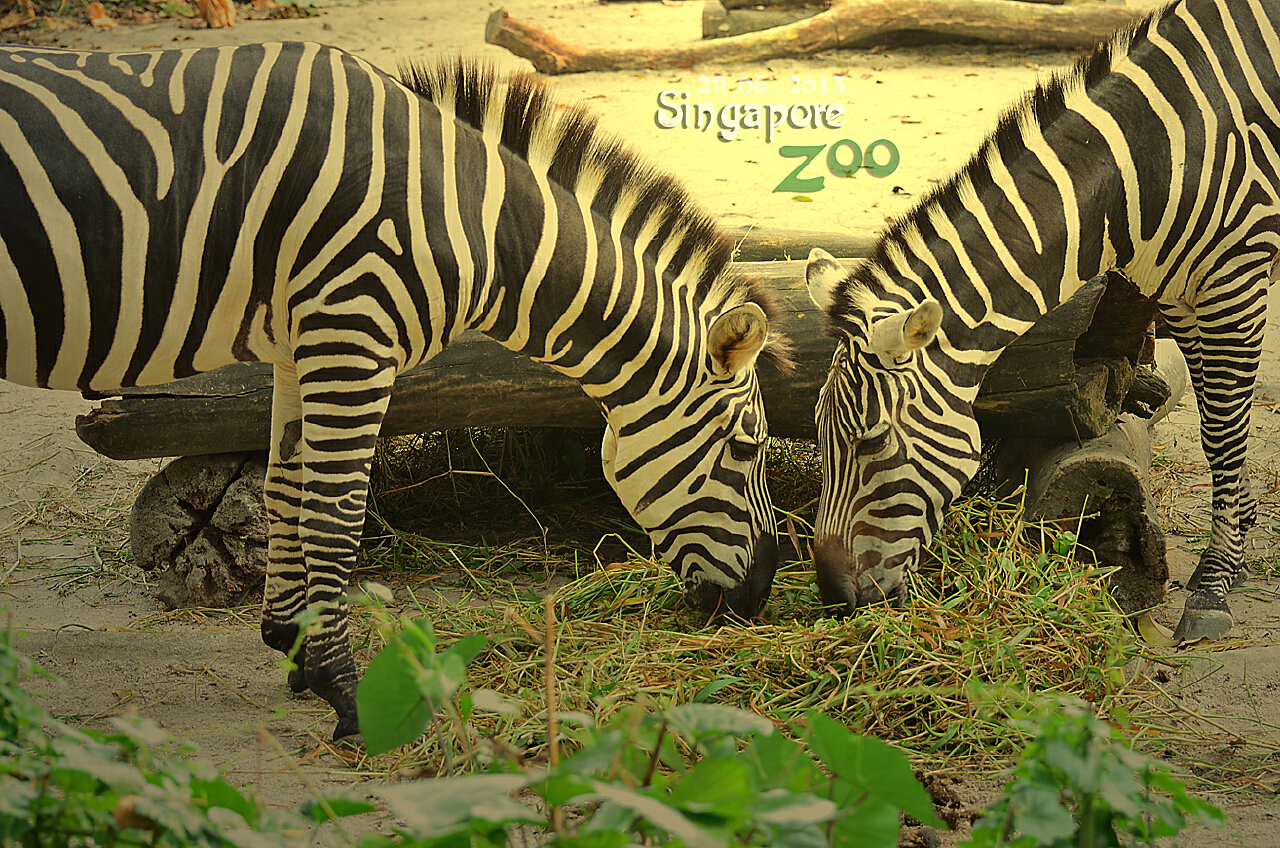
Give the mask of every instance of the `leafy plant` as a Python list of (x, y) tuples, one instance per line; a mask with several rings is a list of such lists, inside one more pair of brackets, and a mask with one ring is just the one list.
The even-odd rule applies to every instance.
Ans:
[(1095, 717), (1085, 702), (1064, 698), (1041, 717), (1038, 734), (1021, 756), (1002, 798), (988, 809), (985, 817), (976, 823), (965, 848), (1093, 848), (1130, 845), (1175, 835), (1191, 821), (1220, 822), (1225, 818), (1220, 808), (1189, 795), (1183, 782), (1174, 776), (1167, 764), (1130, 749), (1109, 724)]
[(452, 700), (465, 682), (467, 666), (486, 644), (487, 638), (479, 633), (463, 638), (445, 650), (437, 652), (436, 634), (430, 622), (423, 617), (407, 622), (370, 664), (357, 690), (357, 705), (366, 746), (370, 754), (379, 754), (418, 738), (441, 710), (446, 710), (457, 725), (463, 719)]
[(81, 731), (53, 718), (18, 686), (21, 679), (31, 673), (46, 674), (13, 650), (11, 631), (0, 631), (0, 845), (27, 848), (60, 848), (64, 846), (211, 846), (222, 848), (252, 844), (264, 848), (298, 845), (307, 825), (298, 813), (260, 806), (229, 783), (206, 761), (157, 757), (156, 752), (175, 748), (169, 735), (151, 720), (123, 717), (112, 719), (113, 732)]
[[(656, 711), (633, 705), (602, 726), (580, 712), (558, 714), (571, 755), (542, 769), (513, 764), (514, 772), (427, 780), (395, 786), (380, 792), (404, 827), (397, 836), (365, 845), (395, 845), (402, 838), (416, 846), (505, 845), (509, 828), (522, 824), (552, 833), (551, 845), (600, 848), (633, 844), (684, 846), (896, 846), (900, 810), (937, 827), (930, 798), (915, 780), (905, 756), (881, 741), (859, 737), (819, 711), (809, 711), (794, 740), (778, 731), (772, 722), (747, 711), (722, 705), (693, 703)], [(363, 729), (370, 750), (384, 750), (414, 741), (442, 710), (461, 731), (466, 705), (453, 701), (463, 684), (465, 664), (483, 648), (483, 637), (470, 637), (439, 651), (429, 622), (409, 621), (372, 664), (357, 694)], [(560, 809), (575, 809), (576, 824), (566, 827)], [(519, 791), (532, 806), (511, 801), (510, 794)], [(496, 769), (512, 761), (494, 760)]]

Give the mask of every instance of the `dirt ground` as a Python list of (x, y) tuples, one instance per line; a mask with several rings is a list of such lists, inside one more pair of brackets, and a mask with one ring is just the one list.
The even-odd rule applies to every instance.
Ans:
[[(8, 607), (22, 650), (62, 678), (59, 684), (36, 683), (42, 701), (56, 714), (87, 722), (131, 707), (156, 720), (275, 804), (292, 804), (307, 796), (307, 783), (339, 786), (365, 777), (324, 745), (333, 719), (323, 702), (288, 697), (274, 654), (259, 642), (255, 620), (163, 612), (136, 568), (108, 566), (125, 540), (132, 494), (163, 461), (113, 462), (91, 452), (73, 433), (74, 417), (92, 406), (79, 397), (0, 384), (0, 607)], [(875, 229), (969, 156), (1004, 104), (1074, 57), (1056, 52), (937, 46), (835, 52), (808, 59), (678, 70), (579, 74), (555, 79), (556, 95), (565, 102), (586, 101), (601, 120), (681, 178), (724, 224), (823, 230)], [(1189, 665), (1169, 676), (1161, 702), (1175, 719), (1201, 730), (1202, 743), (1170, 746), (1175, 760), (1226, 764), (1249, 770), (1256, 790), (1210, 794), (1229, 810), (1229, 827), (1188, 837), (1187, 845), (1280, 846), (1278, 745), (1280, 673), (1276, 491), (1280, 489), (1280, 333), (1269, 342), (1255, 407), (1254, 484), (1267, 496), (1249, 547), (1256, 577), (1232, 599), (1238, 628), (1225, 650), (1192, 654)], [(317, 17), (282, 21), (245, 21), (232, 30), (211, 30), (170, 22), (110, 29), (64, 28), (43, 36), (64, 47), (127, 49), (304, 39), (342, 46), (391, 71), (399, 63), (461, 53), (491, 59), (504, 68), (527, 68), (526, 62), (483, 42), (485, 20), (497, 4), (431, 0), (367, 0), (361, 3), (323, 5)], [(701, 3), (598, 3), (593, 0), (509, 0), (508, 12), (550, 29), (570, 42), (601, 46), (693, 41), (700, 35)], [(1158, 428), (1157, 480), (1176, 582), (1188, 577), (1208, 528), (1209, 491), (1190, 401)], [(691, 100), (843, 103), (848, 123), (838, 130), (783, 129), (772, 141), (749, 129), (728, 143), (696, 129), (661, 128), (655, 119), (660, 91), (689, 91)], [(845, 138), (864, 147), (885, 138), (900, 150), (900, 167), (885, 177), (826, 178), (821, 190), (772, 191), (800, 161), (780, 155), (783, 144), (834, 145)], [(957, 787), (975, 807), (990, 799), (992, 781), (970, 781)], [(1171, 629), (1186, 592), (1173, 591), (1160, 620)], [(769, 95), (736, 94), (741, 78), (762, 79)], [(718, 75), (728, 82), (729, 95), (700, 94)], [(277, 746), (307, 753), (299, 772)], [(800, 177), (825, 173), (821, 156)]]

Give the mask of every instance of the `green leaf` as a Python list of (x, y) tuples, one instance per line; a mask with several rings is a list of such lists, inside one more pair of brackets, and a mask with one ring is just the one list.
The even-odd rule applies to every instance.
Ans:
[(754, 739), (743, 752), (743, 757), (755, 767), (758, 786), (786, 789), (792, 792), (804, 792), (823, 778), (813, 760), (799, 743), (778, 732)]
[(457, 658), (464, 666), (470, 663), (484, 648), (488, 641), (488, 636), (481, 634), (472, 634), (459, 640), (441, 653), (441, 658)]
[(794, 826), (782, 825), (769, 828), (765, 838), (760, 844), (768, 845), (772, 848), (828, 848), (829, 842), (823, 828), (812, 825)]
[(1065, 738), (1057, 737), (1044, 740), (1042, 748), (1042, 758), (1045, 763), (1060, 770), (1064, 774), (1068, 784), (1085, 793), (1094, 793), (1098, 790), (1101, 767), (1101, 748), (1097, 745), (1085, 743), (1080, 751)]
[(748, 808), (756, 798), (757, 794), (753, 786), (749, 766), (742, 759), (721, 757), (713, 758), (708, 757), (701, 760), (672, 788), (665, 800), (667, 804), (689, 813), (713, 813), (728, 817), (745, 817)]
[(1128, 816), (1137, 816), (1141, 813), (1140, 805), (1142, 789), (1141, 785), (1132, 773), (1121, 767), (1104, 770), (1099, 781), (1098, 792), (1099, 797), (1116, 812)]
[(380, 807), (363, 798), (357, 798), (344, 795), (337, 795), (330, 797), (325, 797), (322, 804), (319, 799), (310, 799), (301, 806), (300, 812), (310, 820), (318, 824), (344, 817), (364, 814), (377, 811)]
[(794, 826), (816, 824), (830, 820), (837, 816), (838, 809), (835, 803), (828, 799), (819, 797), (811, 793), (793, 793), (780, 788), (760, 794), (758, 801), (752, 809), (752, 815), (755, 820), (773, 825), (790, 825)]
[(679, 811), (656, 799), (617, 785), (594, 781), (594, 795), (627, 809), (641, 816), (654, 825), (666, 831), (692, 848), (720, 848), (725, 842), (694, 824)]
[(654, 717), (667, 721), (672, 729), (695, 744), (706, 738), (726, 735), (741, 736), (773, 734), (774, 726), (771, 721), (747, 710), (720, 704), (695, 703), (691, 704), (682, 704), (659, 713)]
[(505, 699), (502, 695), (495, 691), (481, 688), (474, 691), (471, 695), (473, 708), (477, 710), (503, 715), (519, 715), (520, 707), (516, 704)]
[(815, 755), (838, 776), (860, 790), (871, 793), (897, 809), (907, 813), (926, 825), (941, 828), (947, 827), (936, 818), (930, 796), (915, 779), (909, 763), (903, 754), (880, 740), (853, 734), (844, 725), (815, 710), (806, 714), (810, 732), (807, 740)]
[(714, 694), (724, 688), (733, 684), (742, 682), (742, 678), (735, 676), (719, 677), (702, 687), (695, 693), (692, 699), (692, 703), (704, 703)]
[(1019, 783), (1010, 791), (1010, 798), (1014, 806), (1013, 824), (1016, 829), (1046, 845), (1051, 845), (1060, 839), (1066, 839), (1076, 832), (1077, 826), (1071, 812), (1062, 805), (1056, 788), (1036, 785), (1029, 783)]
[(376, 755), (412, 742), (420, 736), (435, 713), (437, 707), (421, 693), (409, 655), (399, 642), (391, 642), (374, 658), (357, 687), (356, 699), (361, 731), (369, 754)]
[(256, 805), (248, 799), (236, 788), (220, 777), (215, 779), (196, 779), (191, 782), (192, 799), (203, 801), (205, 808), (222, 808), (234, 811), (250, 824), (257, 820), (258, 812)]
[[(845, 782), (837, 780), (834, 794), (834, 802), (842, 809), (842, 814), (832, 828), (831, 839), (833, 848), (897, 848), (900, 828), (899, 810), (885, 800), (855, 789)], [(859, 798), (864, 799), (857, 804)]]
[(105, 784), (115, 787), (122, 794), (139, 793), (146, 785), (146, 780), (136, 767), (127, 763), (116, 761), (114, 752), (104, 746), (76, 744), (64, 739), (54, 740), (54, 748), (58, 756), (53, 771), (57, 780), (72, 779), (71, 772), (79, 772)]
[(377, 793), (416, 836), (436, 837), (471, 828), (474, 823), (542, 823), (546, 820), (534, 810), (510, 797), (512, 793), (526, 786), (528, 779), (525, 775), (505, 774), (490, 774), (425, 780), (381, 788)]

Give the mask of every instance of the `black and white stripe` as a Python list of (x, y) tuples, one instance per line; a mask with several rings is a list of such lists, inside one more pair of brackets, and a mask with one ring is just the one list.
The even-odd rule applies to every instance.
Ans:
[(812, 296), (826, 311), (839, 344), (817, 413), (825, 476), (816, 530), (816, 562), (824, 601), (846, 609), (908, 594), (907, 578), (949, 504), (976, 471), (980, 441), (970, 407), (986, 369), (1009, 343), (1092, 276), (1117, 268), (1156, 302), (1188, 362), (1200, 407), (1202, 441), (1214, 482), (1212, 537), (1200, 563), (1177, 635), (1222, 637), (1232, 625), (1226, 592), (1247, 577), (1241, 536), (1257, 510), (1244, 478), (1249, 412), (1265, 322), (1267, 286), (1280, 241), (1280, 6), (1266, 0), (1181, 0), (1103, 45), (1068, 74), (1043, 85), (1006, 115), (967, 165), (888, 229), (871, 258), (847, 274), (823, 251), (814, 251), (807, 272)]
[(776, 563), (773, 516), (764, 481), (766, 425), (754, 368), (758, 354), (781, 360), (769, 296), (728, 269), (731, 245), (668, 177), (653, 171), (580, 111), (558, 109), (545, 89), (528, 75), (504, 79), (467, 65), (407, 68), (396, 79), (341, 51), (312, 44), (267, 45), (112, 54), (9, 47), (0, 52), (0, 377), (32, 385), (94, 392), (169, 381), (240, 359), (275, 364), (271, 454), (266, 493), (272, 533), (262, 635), (270, 646), (289, 651), (299, 632), (293, 616), (307, 608), (324, 610), (290, 684), (322, 694), (339, 712), (338, 736), (356, 732), (355, 671), (346, 633), (343, 597), (360, 539), (372, 452), (396, 374), (433, 356), (471, 326), (579, 380), (605, 412), (605, 469), (623, 502), (686, 584), (686, 599), (703, 610), (724, 606), (749, 617), (764, 605)]

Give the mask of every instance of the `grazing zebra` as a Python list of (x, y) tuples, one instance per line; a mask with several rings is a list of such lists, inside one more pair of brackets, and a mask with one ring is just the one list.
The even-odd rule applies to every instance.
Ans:
[(1012, 341), (1099, 271), (1119, 269), (1156, 303), (1189, 364), (1200, 410), (1202, 439), (1214, 486), (1211, 539), (1195, 573), (1176, 636), (1222, 638), (1233, 625), (1226, 593), (1247, 577), (1242, 534), (1256, 514), (1244, 467), (1251, 398), (1262, 342), (1269, 278), (1280, 241), (1280, 71), (1280, 5), (1266, 0), (1184, 0), (1154, 13), (1132, 30), (1120, 33), (1065, 75), (1041, 86), (1008, 113), (966, 166), (888, 228), (867, 260), (847, 274), (825, 251), (814, 250), (805, 271), (812, 298), (825, 311), (838, 346), (816, 410), (824, 479), (815, 531), (815, 562), (823, 600), (844, 610), (884, 599), (900, 601), (943, 512), (978, 468), (980, 437), (971, 406), (986, 369)]
[(321, 611), (317, 629), (307, 633), (289, 684), (321, 694), (339, 714), (335, 738), (357, 733), (354, 668), (343, 599), (362, 533), (371, 456), (396, 375), (432, 357), (466, 328), (478, 328), (506, 346), (576, 378), (604, 412), (604, 470), (619, 497), (684, 583), (686, 600), (697, 609), (758, 614), (770, 589), (777, 557), (772, 511), (763, 476), (767, 428), (755, 371), (758, 355), (785, 365), (785, 344), (770, 327), (776, 313), (768, 292), (730, 267), (731, 245), (669, 177), (652, 170), (579, 110), (562, 110), (530, 75), (504, 78), (462, 62), (436, 68), (405, 67), (399, 80), (338, 49), (295, 43), (113, 54), (10, 47), (0, 50), (0, 217), (0, 377), (30, 385), (93, 392), (173, 380), (239, 360), (271, 361), (275, 373), (266, 502), (270, 521), (269, 562), (261, 632), (268, 646), (289, 652), (299, 635), (294, 616), (307, 608)]

